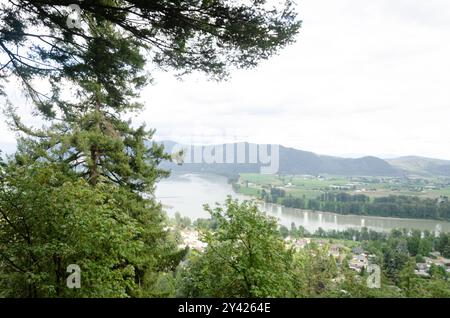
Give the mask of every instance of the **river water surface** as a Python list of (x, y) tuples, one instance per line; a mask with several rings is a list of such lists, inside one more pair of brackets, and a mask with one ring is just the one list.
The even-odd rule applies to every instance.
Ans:
[[(164, 206), (169, 216), (173, 216), (177, 212), (194, 220), (198, 218), (208, 218), (209, 214), (202, 208), (205, 203), (214, 206), (216, 202), (223, 204), (228, 194), (237, 199), (252, 199), (249, 197), (235, 193), (225, 177), (213, 175), (191, 174), (175, 175), (158, 183), (156, 194), (157, 198)], [(261, 209), (268, 214), (278, 218), (280, 224), (290, 227), (292, 222), (305, 228), (312, 233), (320, 227), (326, 230), (344, 230), (350, 228), (355, 228), (359, 229), (363, 227), (378, 231), (389, 231), (395, 228), (401, 228), (450, 232), (450, 222), (439, 221), (435, 220), (392, 218), (350, 215), (342, 215), (333, 213), (302, 210), (284, 207), (275, 204), (261, 203)]]

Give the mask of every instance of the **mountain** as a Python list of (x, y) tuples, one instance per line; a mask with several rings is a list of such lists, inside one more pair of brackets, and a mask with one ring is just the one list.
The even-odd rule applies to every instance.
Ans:
[(445, 160), (422, 157), (414, 156), (407, 156), (391, 159), (386, 160), (390, 165), (405, 172), (406, 173), (411, 175), (426, 176), (450, 176), (450, 161)]
[[(315, 153), (277, 145), (275, 147), (246, 143), (239, 143), (208, 146), (200, 146), (178, 145), (172, 141), (163, 141), (167, 152), (172, 152), (173, 148), (185, 149), (185, 163), (181, 165), (173, 163), (166, 163), (162, 166), (180, 172), (205, 172), (229, 175), (235, 175), (239, 173), (258, 173), (265, 169), (272, 173), (289, 174), (306, 174), (313, 175), (324, 174), (354, 176), (402, 176), (402, 170), (395, 167), (380, 158), (369, 156), (354, 159), (314, 154)], [(215, 154), (219, 159), (219, 163), (213, 163)], [(271, 158), (272, 150), (274, 154)]]
[(385, 161), (379, 158), (368, 156), (356, 159), (350, 158), (343, 158), (331, 156), (319, 155), (314, 153), (280, 146), (280, 172), (287, 174), (326, 174), (352, 176), (354, 175), (365, 176), (396, 176), (401, 173)]

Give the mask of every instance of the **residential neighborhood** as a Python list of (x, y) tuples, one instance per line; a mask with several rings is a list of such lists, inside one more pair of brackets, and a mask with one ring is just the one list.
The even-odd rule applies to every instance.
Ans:
[(187, 246), (200, 252), (203, 252), (207, 245), (207, 244), (201, 241), (199, 237), (199, 231), (187, 228), (179, 231), (181, 236), (182, 242), (179, 246), (183, 248)]
[(438, 252), (432, 252), (430, 255), (433, 257), (425, 257), (423, 258), (425, 262), (416, 264), (416, 269), (415, 271), (416, 275), (424, 277), (430, 277), (430, 270), (433, 265), (441, 267), (443, 267), (447, 273), (450, 273), (450, 259), (445, 258)]

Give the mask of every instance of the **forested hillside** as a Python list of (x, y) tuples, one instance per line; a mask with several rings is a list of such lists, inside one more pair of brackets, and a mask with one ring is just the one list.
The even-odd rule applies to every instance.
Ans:
[[(330, 156), (318, 155), (314, 153), (285, 147), (277, 144), (277, 155), (268, 159), (277, 160), (278, 169), (275, 173), (284, 174), (307, 174), (311, 175), (326, 174), (350, 176), (395, 176), (402, 175), (401, 170), (395, 168), (385, 161), (375, 157), (364, 157), (355, 159), (351, 158), (342, 158)], [(189, 161), (178, 167), (175, 163), (167, 166), (175, 171), (192, 172), (201, 172), (216, 173), (228, 175), (237, 175), (240, 173), (259, 173), (262, 167), (267, 165), (257, 160), (253, 163), (251, 159), (253, 149), (267, 148), (270, 156), (271, 145), (259, 145), (247, 143), (242, 143), (202, 146), (181, 145), (171, 141), (162, 142), (170, 152), (176, 145), (176, 149), (185, 149), (188, 153)], [(217, 162), (208, 162), (202, 157), (198, 161), (194, 161), (194, 153), (206, 154), (212, 153), (214, 158), (214, 148), (221, 150), (217, 154)], [(246, 159), (242, 163), (237, 160), (238, 149), (243, 149), (242, 157)], [(232, 153), (230, 158), (234, 158), (230, 164), (226, 160), (228, 152)]]

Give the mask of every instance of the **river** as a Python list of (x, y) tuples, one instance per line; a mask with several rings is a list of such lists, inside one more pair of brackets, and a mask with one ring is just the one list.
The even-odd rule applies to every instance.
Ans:
[[(156, 196), (163, 205), (169, 216), (173, 216), (177, 212), (194, 220), (198, 218), (208, 218), (209, 214), (202, 208), (205, 203), (214, 206), (216, 202), (223, 204), (228, 195), (242, 200), (251, 198), (235, 192), (225, 177), (208, 174), (183, 174), (173, 176), (158, 183), (156, 192)], [(344, 230), (350, 228), (360, 228), (365, 227), (377, 231), (389, 231), (395, 228), (401, 228), (436, 231), (450, 232), (450, 222), (420, 219), (389, 218), (381, 217), (349, 215), (342, 215), (333, 213), (302, 210), (284, 207), (275, 204), (261, 203), (261, 209), (270, 215), (278, 218), (280, 224), (290, 227), (293, 221), (297, 226), (301, 225), (310, 232), (316, 231), (319, 227), (325, 230)]]

